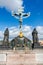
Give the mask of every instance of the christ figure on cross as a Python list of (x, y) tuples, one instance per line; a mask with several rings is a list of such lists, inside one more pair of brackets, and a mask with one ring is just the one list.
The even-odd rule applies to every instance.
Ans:
[(19, 7), (18, 13), (14, 13), (14, 11), (12, 14), (13, 16), (19, 19), (20, 27), (20, 34), (22, 31), (22, 24), (23, 18), (26, 18), (30, 16), (30, 12), (28, 13), (23, 13), (23, 7), (21, 7), (20, 9)]

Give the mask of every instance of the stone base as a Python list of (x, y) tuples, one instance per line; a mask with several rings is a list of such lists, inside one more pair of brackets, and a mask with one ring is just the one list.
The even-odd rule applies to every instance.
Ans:
[(32, 43), (34, 44), (34, 48), (40, 48), (40, 46), (41, 48), (40, 43)]
[(43, 51), (42, 53), (43, 50), (40, 50), (40, 52), (37, 48), (37, 50), (5, 50), (1, 51), (0, 49), (0, 64), (5, 65), (39, 65), (43, 64)]

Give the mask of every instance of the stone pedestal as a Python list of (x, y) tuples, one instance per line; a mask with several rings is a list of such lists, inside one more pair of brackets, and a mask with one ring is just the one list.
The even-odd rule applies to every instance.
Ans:
[(3, 50), (5, 51), (0, 51), (0, 64), (5, 65), (32, 65), (43, 64), (43, 53), (39, 53), (34, 50), (35, 51), (30, 50), (29, 53), (27, 50), (27, 52), (22, 50), (20, 51), (16, 51), (12, 50), (14, 51), (10, 50), (9, 51), (7, 50)]
[(41, 48), (40, 43), (34, 43), (34, 48), (40, 48), (40, 46)]

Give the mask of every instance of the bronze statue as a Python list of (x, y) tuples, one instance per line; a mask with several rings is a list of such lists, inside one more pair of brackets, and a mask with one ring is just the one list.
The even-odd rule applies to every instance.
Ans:
[(32, 33), (33, 43), (38, 43), (38, 33), (35, 27)]
[(32, 49), (35, 48), (36, 48), (40, 47), (40, 43), (38, 41), (38, 33), (35, 27), (32, 33), (32, 36), (33, 40)]
[(9, 41), (9, 31), (7, 27), (4, 33), (4, 38), (3, 43), (4, 45), (8, 45)]

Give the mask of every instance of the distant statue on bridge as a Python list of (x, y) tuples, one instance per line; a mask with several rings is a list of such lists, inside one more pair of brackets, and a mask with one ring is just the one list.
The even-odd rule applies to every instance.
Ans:
[(38, 33), (35, 27), (32, 33), (33, 43), (38, 43)]
[(36, 29), (35, 27), (32, 33), (32, 37), (33, 41), (32, 48), (36, 48), (40, 47), (40, 45), (38, 37), (38, 33)]
[(9, 40), (9, 31), (7, 27), (4, 33), (4, 36), (3, 45), (8, 46)]

